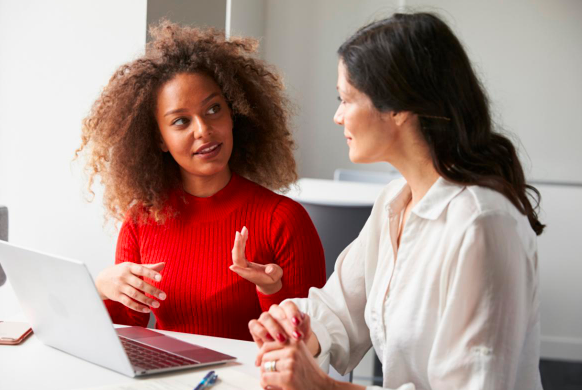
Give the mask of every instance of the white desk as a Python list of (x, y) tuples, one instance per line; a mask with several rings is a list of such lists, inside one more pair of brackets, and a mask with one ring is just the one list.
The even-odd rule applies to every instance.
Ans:
[(347, 207), (369, 207), (373, 205), (375, 200), (385, 186), (385, 184), (364, 183), (357, 182), (339, 181), (320, 179), (302, 178), (285, 195), (301, 203), (307, 203), (317, 205)]
[[(57, 390), (80, 389), (135, 382), (144, 379), (133, 379), (85, 361), (45, 345), (38, 340), (34, 334), (21, 344), (16, 346), (0, 346), (0, 390)], [(251, 342), (172, 332), (162, 331), (164, 333), (185, 341), (204, 346), (237, 357), (237, 362), (182, 371), (172, 374), (157, 375), (153, 378), (160, 378), (172, 375), (186, 375), (196, 371), (206, 372), (212, 369), (219, 369), (223, 367), (228, 367), (259, 379), (259, 369), (253, 365), (257, 350), (255, 344)], [(253, 387), (244, 386), (240, 388), (253, 389)]]

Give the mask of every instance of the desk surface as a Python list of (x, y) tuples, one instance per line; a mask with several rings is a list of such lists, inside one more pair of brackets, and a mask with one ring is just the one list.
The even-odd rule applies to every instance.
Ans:
[[(21, 344), (16, 346), (0, 345), (0, 388), (4, 390), (32, 389), (52, 390), (81, 389), (143, 381), (143, 379), (133, 379), (85, 361), (45, 345), (36, 338), (34, 334)], [(185, 341), (204, 346), (237, 357), (237, 361), (224, 365), (205, 367), (177, 372), (177, 375), (199, 371), (206, 372), (212, 368), (228, 367), (259, 379), (259, 369), (254, 366), (254, 361), (257, 351), (255, 344), (251, 342), (180, 333), (161, 331), (161, 332)], [(172, 374), (166, 374), (152, 377), (167, 377)]]
[(372, 206), (375, 200), (385, 186), (385, 184), (366, 183), (343, 181), (339, 181), (319, 179), (302, 178), (285, 195), (301, 203), (307, 203), (331, 206), (355, 207)]

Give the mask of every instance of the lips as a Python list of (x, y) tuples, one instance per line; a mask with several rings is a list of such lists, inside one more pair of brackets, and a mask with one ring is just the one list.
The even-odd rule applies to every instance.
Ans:
[(212, 143), (207, 143), (198, 148), (194, 154), (197, 155), (202, 154), (207, 154), (211, 153), (217, 149), (217, 148), (223, 144), (216, 142), (210, 142)]

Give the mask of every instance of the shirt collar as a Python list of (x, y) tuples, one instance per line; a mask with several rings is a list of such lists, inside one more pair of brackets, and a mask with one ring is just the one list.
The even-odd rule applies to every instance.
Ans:
[[(434, 220), (438, 218), (454, 197), (455, 197), (466, 187), (448, 181), (440, 176), (422, 199), (411, 211), (420, 217), (425, 219)], [(411, 191), (409, 186), (405, 180), (402, 180), (399, 188), (392, 197), (388, 198), (385, 203), (385, 207), (388, 212), (390, 217), (400, 213), (409, 201), (411, 196)]]

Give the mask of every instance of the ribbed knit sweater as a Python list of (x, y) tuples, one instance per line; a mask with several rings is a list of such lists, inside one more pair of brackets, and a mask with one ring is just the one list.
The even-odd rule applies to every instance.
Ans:
[[(233, 173), (227, 186), (212, 196), (205, 198), (195, 197), (182, 190), (174, 191), (169, 198), (169, 205), (178, 213), (161, 224), (154, 222), (136, 222), (129, 216), (122, 225), (117, 242), (116, 263), (131, 262), (146, 264), (165, 262), (161, 281), (145, 280), (167, 293), (167, 297), (157, 309), (152, 308), (158, 329), (247, 340), (252, 340), (248, 330), (248, 322), (259, 317), (263, 311), (287, 298), (307, 296), (309, 287), (322, 287), (325, 282), (325, 263), (322, 245), (312, 222), (303, 207), (291, 199), (277, 194)], [(256, 290), (256, 286), (230, 270), (235, 233), (244, 227), (248, 228), (249, 234), (245, 252), (247, 260), (262, 264), (277, 263), (283, 270), (282, 289), (275, 294), (265, 295)], [(146, 326), (150, 315), (134, 311), (116, 302), (106, 299), (105, 303), (113, 321), (120, 324)]]

